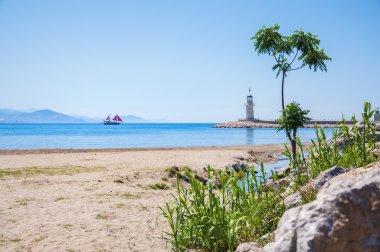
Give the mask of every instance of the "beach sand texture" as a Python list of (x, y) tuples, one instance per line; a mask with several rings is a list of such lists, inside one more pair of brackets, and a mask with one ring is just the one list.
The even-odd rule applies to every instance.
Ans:
[[(264, 145), (260, 146), (179, 148), (94, 150), (47, 150), (25, 151), (0, 151), (0, 192), (1, 196), (0, 213), (0, 251), (170, 251), (170, 247), (162, 237), (162, 230), (168, 228), (165, 222), (160, 216), (159, 206), (163, 206), (175, 190), (171, 187), (175, 179), (166, 179), (165, 168), (175, 165), (180, 166), (187, 166), (195, 170), (200, 170), (209, 164), (216, 168), (224, 168), (227, 164), (236, 162), (235, 156), (249, 157), (248, 151), (252, 151), (258, 160), (268, 160), (268, 153), (279, 153), (282, 149), (282, 145)], [(157, 183), (164, 183), (169, 186), (169, 190), (153, 190), (149, 186)]]

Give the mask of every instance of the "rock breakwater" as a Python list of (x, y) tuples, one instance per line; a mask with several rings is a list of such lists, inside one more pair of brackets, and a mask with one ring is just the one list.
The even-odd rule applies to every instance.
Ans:
[[(274, 121), (234, 121), (230, 122), (220, 123), (218, 124), (213, 126), (213, 128), (276, 128), (279, 124)], [(306, 124), (305, 123), (305, 128), (314, 128), (316, 123), (320, 128), (335, 128), (339, 127), (337, 126), (339, 122), (331, 121), (313, 121)]]

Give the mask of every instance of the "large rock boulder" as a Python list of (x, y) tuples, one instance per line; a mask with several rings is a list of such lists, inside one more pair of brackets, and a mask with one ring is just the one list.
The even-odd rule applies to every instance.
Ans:
[(271, 243), (264, 247), (264, 251), (287, 252), (307, 251), (320, 252), (345, 252), (380, 251), (380, 165), (371, 168), (367, 168), (365, 172), (361, 173), (354, 171), (336, 177), (325, 185), (319, 192), (315, 201), (286, 211), (282, 217), (275, 233), (275, 242)]

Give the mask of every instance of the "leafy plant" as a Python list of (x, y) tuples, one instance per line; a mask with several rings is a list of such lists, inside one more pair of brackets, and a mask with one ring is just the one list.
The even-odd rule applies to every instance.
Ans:
[[(267, 54), (274, 57), (276, 63), (271, 69), (276, 72), (276, 77), (282, 74), (282, 109), (285, 109), (284, 100), (284, 85), (285, 79), (288, 73), (302, 68), (306, 66), (315, 71), (319, 70), (323, 71), (327, 71), (326, 62), (332, 60), (324, 52), (324, 50), (319, 48), (320, 40), (314, 35), (309, 32), (306, 33), (300, 29), (295, 31), (289, 36), (285, 36), (279, 33), (280, 26), (276, 24), (270, 27), (264, 27), (257, 32), (251, 39), (254, 43), (255, 50), (260, 54)], [(293, 66), (297, 63), (297, 66)]]
[(309, 110), (302, 110), (299, 104), (294, 101), (286, 106), (286, 108), (281, 111), (281, 116), (277, 121), (279, 124), (277, 128), (278, 131), (283, 130), (286, 132), (286, 135), (289, 140), (291, 144), (293, 156), (293, 160), (296, 160), (297, 136), (297, 129), (303, 127), (306, 122), (311, 120), (311, 118), (307, 117)]
[[(169, 221), (170, 231), (166, 233), (175, 251), (183, 251), (186, 249), (201, 249), (205, 251), (234, 251), (238, 243), (255, 239), (259, 239), (262, 235), (275, 230), (280, 217), (285, 210), (282, 198), (271, 190), (263, 190), (262, 182), (265, 182), (266, 173), (261, 165), (261, 172), (259, 176), (256, 175), (254, 169), (250, 169), (243, 179), (240, 173), (236, 173), (235, 171), (219, 173), (214, 173), (210, 167), (208, 170), (208, 181), (205, 186), (193, 176), (190, 177), (190, 187), (186, 188), (182, 187), (177, 179), (176, 193), (171, 204), (167, 203), (164, 208), (161, 208), (162, 215)], [(222, 184), (221, 188), (215, 187), (214, 182), (218, 177)]]

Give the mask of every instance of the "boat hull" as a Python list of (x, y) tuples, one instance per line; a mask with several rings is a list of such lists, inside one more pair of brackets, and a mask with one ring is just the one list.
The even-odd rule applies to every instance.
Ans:
[(121, 123), (117, 122), (104, 122), (104, 125), (118, 125)]

